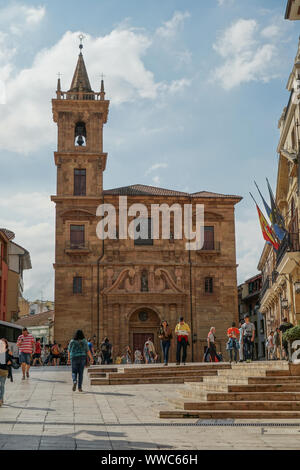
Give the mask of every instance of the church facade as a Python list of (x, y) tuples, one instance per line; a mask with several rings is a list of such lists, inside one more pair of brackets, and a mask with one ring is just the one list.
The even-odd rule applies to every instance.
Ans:
[[(158, 352), (160, 352), (157, 331), (162, 320), (167, 320), (173, 330), (182, 315), (191, 328), (190, 346), (187, 360), (202, 361), (207, 334), (211, 326), (216, 327), (217, 349), (225, 354), (226, 332), (232, 321), (238, 321), (238, 311), (234, 207), (242, 198), (234, 195), (225, 195), (202, 191), (192, 194), (140, 184), (110, 189), (103, 189), (103, 173), (106, 169), (107, 155), (103, 150), (103, 128), (108, 119), (109, 101), (105, 99), (104, 83), (102, 79), (100, 92), (94, 92), (91, 87), (81, 50), (69, 92), (62, 92), (59, 78), (55, 100), (52, 100), (53, 118), (58, 128), (58, 145), (54, 157), (57, 173), (57, 194), (51, 197), (56, 206), (55, 297), (55, 340), (64, 345), (72, 336), (75, 329), (82, 329), (87, 337), (93, 337), (98, 344), (107, 336), (114, 346), (114, 356), (122, 354), (128, 344), (133, 351), (142, 348), (148, 337), (153, 339)], [(153, 239), (151, 233), (152, 219), (148, 219), (149, 237), (136, 239), (122, 238), (117, 225), (115, 239), (99, 239), (96, 232), (100, 219), (96, 213), (100, 204), (110, 204), (115, 207), (118, 221), (120, 197), (126, 197), (128, 206), (143, 203), (150, 210), (152, 204), (176, 204), (183, 209), (185, 205), (204, 204), (204, 244), (201, 250), (186, 250), (186, 239), (177, 239), (174, 235), (174, 214), (170, 211), (170, 224), (171, 230), (169, 239)], [(170, 360), (175, 361), (175, 340), (173, 340)], [(135, 217), (129, 217), (129, 222)]]

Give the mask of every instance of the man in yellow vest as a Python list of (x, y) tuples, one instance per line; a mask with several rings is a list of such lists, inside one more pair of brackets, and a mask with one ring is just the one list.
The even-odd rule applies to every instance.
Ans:
[(180, 316), (179, 323), (176, 325), (175, 330), (175, 334), (177, 338), (177, 344), (176, 361), (176, 365), (180, 365), (181, 353), (181, 349), (183, 350), (182, 357), (182, 361), (185, 366), (186, 361), (187, 349), (189, 335), (191, 332), (190, 328), (187, 323), (184, 322), (184, 318)]

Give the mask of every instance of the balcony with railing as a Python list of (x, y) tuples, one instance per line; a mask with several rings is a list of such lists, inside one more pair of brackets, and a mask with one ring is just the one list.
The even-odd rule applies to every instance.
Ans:
[(287, 233), (281, 243), (277, 253), (276, 266), (276, 268), (281, 268), (284, 263), (284, 265), (289, 261), (289, 257), (288, 254), (291, 253), (295, 253), (300, 252), (299, 233)]

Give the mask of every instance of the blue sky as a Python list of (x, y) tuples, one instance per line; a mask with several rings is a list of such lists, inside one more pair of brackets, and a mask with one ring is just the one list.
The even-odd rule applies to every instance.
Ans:
[(299, 32), (297, 22), (284, 21), (286, 1), (280, 0), (137, 0), (33, 1), (0, 2), (0, 78), (2, 85), (0, 140), (0, 225), (15, 231), (17, 241), (31, 252), (33, 269), (25, 275), (25, 296), (33, 299), (37, 297), (53, 298), (54, 224), (54, 208), (49, 199), (49, 194), (55, 194), (56, 170), (53, 160), (53, 152), (56, 147), (56, 129), (52, 120), (50, 99), (55, 96), (57, 73), (62, 73), (62, 88), (68, 90), (77, 59), (79, 32), (85, 34), (84, 55), (93, 90), (100, 86), (100, 75), (104, 72), (107, 97), (111, 100), (109, 119), (104, 131), (104, 149), (108, 154), (108, 164), (104, 176), (105, 188), (141, 183), (193, 192), (203, 190), (242, 195), (244, 199), (236, 208), (237, 249), (239, 282), (255, 274), (263, 243), (254, 206), (248, 191), (254, 191), (253, 178), (267, 196), (265, 175), (275, 186), (277, 167), (278, 120), (289, 97), (285, 87), (296, 55)]

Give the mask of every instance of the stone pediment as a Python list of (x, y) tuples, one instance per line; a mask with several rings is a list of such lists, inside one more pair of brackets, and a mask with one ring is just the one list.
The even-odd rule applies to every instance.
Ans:
[(96, 216), (96, 215), (89, 211), (84, 209), (71, 209), (64, 211), (61, 215), (61, 216), (64, 222), (67, 220), (85, 220), (93, 218), (97, 217)]
[(108, 294), (145, 293), (170, 293), (183, 294), (185, 293), (182, 287), (182, 269), (178, 268), (175, 271), (176, 279), (175, 281), (168, 270), (163, 268), (156, 268), (152, 267), (148, 270), (144, 268), (133, 268), (125, 268), (120, 272), (115, 280), (113, 280), (114, 276), (114, 271), (111, 267), (107, 271), (107, 286), (102, 293)]

